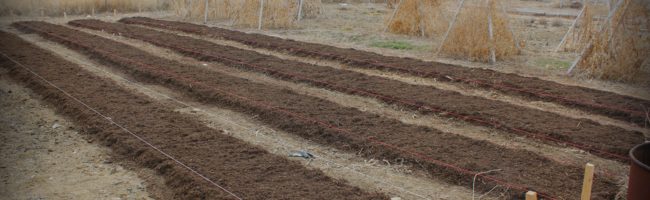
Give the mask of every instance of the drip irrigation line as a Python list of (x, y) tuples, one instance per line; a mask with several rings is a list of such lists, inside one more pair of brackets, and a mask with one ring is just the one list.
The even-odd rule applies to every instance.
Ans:
[[(102, 50), (97, 50), (82, 44), (80, 44), (48, 32), (42, 31), (35, 28), (24, 26), (25, 28), (33, 30), (52, 37), (59, 38), (59, 39), (78, 46), (87, 48), (88, 50), (106, 54), (105, 56), (111, 56), (126, 60), (122, 62), (128, 62), (136, 64), (149, 69), (154, 72), (158, 72), (171, 78), (179, 79), (198, 86), (209, 88), (227, 95), (247, 101), (253, 105), (260, 106), (267, 109), (285, 114), (291, 117), (307, 122), (317, 124), (324, 128), (330, 129), (348, 136), (352, 139), (356, 139), (365, 140), (371, 143), (402, 152), (404, 152), (422, 160), (428, 161), (430, 163), (436, 165), (470, 176), (476, 176), (490, 182), (505, 186), (505, 187), (518, 190), (523, 192), (528, 191), (526, 187), (518, 184), (509, 183), (503, 180), (483, 174), (479, 174), (470, 170), (466, 169), (438, 160), (432, 158), (416, 151), (399, 147), (376, 139), (375, 137), (371, 136), (365, 138), (356, 136), (350, 131), (331, 124), (288, 111), (277, 106), (273, 106), (262, 101), (257, 101), (201, 83), (192, 79), (186, 78), (164, 71), (156, 70), (156, 67), (136, 61), (130, 61), (129, 59), (116, 56)], [(538, 192), (539, 196), (549, 199), (558, 199), (556, 198), (544, 193)]]
[[(540, 91), (533, 91), (496, 83), (490, 83), (486, 81), (464, 78), (456, 78), (450, 79), (451, 83), (455, 80), (469, 84), (474, 84), (483, 85), (490, 88), (498, 89), (501, 91), (512, 91), (535, 96), (541, 98), (550, 98), (561, 102), (611, 110), (631, 114), (635, 116), (641, 116), (645, 114), (642, 112), (599, 103), (595, 103), (585, 102), (581, 100), (562, 97), (562, 96)], [(337, 58), (345, 61), (349, 61), (357, 63), (365, 63), (381, 67), (382, 68), (396, 70), (400, 72), (416, 75), (421, 77), (442, 76), (439, 72), (424, 72), (416, 70), (393, 66), (388, 65), (370, 60), (361, 60), (350, 58), (328, 53), (311, 51), (303, 48), (297, 47), (289, 50), (299, 53), (304, 53), (318, 56), (329, 59)], [(140, 21), (134, 22), (136, 23), (160, 27), (165, 27), (169, 29), (175, 29), (174, 27), (159, 23)], [(254, 44), (260, 47), (265, 45), (271, 47), (281, 49), (286, 49), (277, 45), (263, 44), (247, 41), (249, 43), (238, 41), (238, 42), (249, 45)], [(201, 33), (197, 31), (188, 31), (197, 34)], [(127, 24), (130, 22), (125, 22), (123, 23)]]
[[(364, 173), (356, 170), (348, 166), (323, 157), (316, 157), (320, 160), (324, 160), (325, 162), (333, 164), (347, 169), (352, 172), (365, 176), (369, 180), (379, 182), (402, 191), (421, 198), (424, 199), (429, 199), (423, 195), (416, 193), (382, 180), (382, 179)], [(183, 106), (194, 109), (203, 110), (165, 94), (154, 90), (138, 83), (127, 79), (121, 76), (115, 76), (134, 85), (137, 87), (141, 88), (175, 102)], [(206, 114), (219, 119), (225, 122), (235, 126), (239, 127), (257, 135), (257, 133), (254, 128), (248, 127), (240, 124), (234, 121), (209, 112), (203, 112)], [(281, 143), (286, 144), (287, 141), (276, 136), (275, 139)], [(98, 70), (108, 75), (113, 75), (109, 72), (100, 68), (95, 68)]]
[(484, 125), (489, 125), (495, 128), (514, 132), (520, 135), (527, 135), (533, 138), (549, 141), (570, 146), (587, 151), (595, 152), (607, 157), (616, 158), (621, 160), (628, 161), (630, 158), (617, 154), (613, 153), (585, 144), (566, 141), (548, 136), (542, 133), (532, 132), (527, 130), (514, 127), (509, 127), (499, 122), (466, 115), (447, 110), (430, 105), (421, 105), (425, 103), (420, 103), (413, 100), (407, 100), (384, 95), (369, 91), (338, 86), (332, 83), (312, 79), (300, 75), (274, 70), (269, 68), (251, 64), (243, 61), (222, 57), (215, 56), (210, 54), (203, 53), (188, 49), (174, 46), (160, 42), (145, 38), (140, 39), (142, 40), (163, 47), (180, 50), (184, 53), (201, 57), (207, 57), (219, 60), (233, 63), (250, 67), (250, 68), (261, 69), (271, 74), (278, 74), (284, 77), (296, 77), (320, 85), (324, 85), (340, 91), (352, 91), (352, 92), (364, 94), (371, 97), (379, 98), (390, 101), (402, 103), (413, 107), (439, 113), (446, 113), (454, 118), (477, 123)]
[(0, 52), (6, 58), (29, 72), (43, 81), (49, 85), (53, 87), (80, 104), (92, 111), (106, 120), (112, 124), (118, 127), (146, 145), (157, 151), (166, 157), (172, 160), (181, 166), (208, 182), (229, 194), (237, 199), (242, 200), (242, 198), (220, 185), (198, 172), (157, 147), (141, 137), (127, 129), (123, 126), (117, 123), (107, 116), (98, 111), (72, 95), (66, 91), (60, 88), (43, 77), (21, 63), (13, 59), (4, 53)]

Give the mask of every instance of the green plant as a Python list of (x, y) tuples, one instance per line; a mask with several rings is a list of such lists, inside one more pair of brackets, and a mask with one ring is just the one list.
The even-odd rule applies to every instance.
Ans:
[(537, 66), (549, 69), (560, 69), (564, 70), (568, 69), (571, 65), (572, 64), (570, 61), (558, 60), (550, 58), (539, 58), (534, 61), (534, 65)]
[(370, 46), (374, 47), (385, 48), (401, 50), (410, 50), (416, 48), (414, 47), (417, 47), (410, 43), (402, 41), (376, 41), (378, 42), (373, 42)]

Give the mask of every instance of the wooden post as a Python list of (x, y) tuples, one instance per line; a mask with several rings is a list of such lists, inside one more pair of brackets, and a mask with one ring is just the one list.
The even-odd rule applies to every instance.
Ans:
[(95, 9), (93, 6), (91, 9), (91, 16), (94, 16), (95, 14)]
[[(609, 45), (612, 43), (615, 32), (618, 28), (621, 23), (625, 23), (625, 19), (629, 6), (629, 2), (631, 1), (626, 1), (624, 5), (623, 13), (616, 23), (611, 25), (611, 32), (609, 35), (608, 42), (607, 40), (607, 45)], [(612, 23), (611, 20), (610, 23)], [(612, 46), (608, 47), (611, 48), (611, 47)], [(622, 0), (624, 1), (626, 0)]]
[(487, 1), (487, 2), (488, 18), (488, 28), (489, 40), (488, 42), (490, 54), (489, 61), (490, 64), (494, 64), (496, 62), (495, 47), (494, 35), (493, 31), (492, 14), (492, 10), (490, 4), (490, 0)]
[(204, 24), (207, 24), (208, 17), (209, 7), (209, 0), (205, 0), (204, 18)]
[(193, 10), (193, 4), (194, 0), (190, 0), (189, 3), (189, 7), (188, 5), (186, 16), (184, 17), (188, 18), (187, 17), (191, 18), (192, 17), (192, 13), (191, 13)]
[(451, 21), (447, 31), (446, 32), (444, 36), (442, 41), (437, 49), (436, 55), (438, 55), (442, 49), (443, 45), (447, 38), (454, 25), (461, 10), (463, 6), (465, 0), (461, 0), (461, 2), (458, 7), (454, 16)]
[(262, 29), (263, 21), (263, 17), (264, 1), (266, 0), (260, 0), (259, 18), (258, 21), (258, 30), (261, 30)]
[(41, 8), (40, 11), (41, 18), (42, 17), (46, 16), (45, 15), (44, 12), (45, 8)]
[(566, 42), (567, 36), (568, 38), (569, 33), (571, 33), (575, 27), (578, 21), (581, 17), (585, 11), (587, 6), (585, 4), (583, 7), (576, 18), (573, 22), (568, 31), (566, 32), (564, 37), (563, 38), (560, 43), (555, 50), (555, 52), (558, 52), (561, 48)]
[(581, 196), (581, 200), (590, 200), (591, 198), (591, 192), (593, 180), (594, 172), (594, 165), (590, 163), (587, 163), (585, 166), (585, 170), (583, 184), (582, 192)]
[(396, 6), (396, 7), (389, 20), (386, 27), (385, 28), (383, 32), (384, 34), (388, 29), (389, 27), (392, 22), (392, 21), (396, 15), (396, 13), (397, 13), (399, 9), (401, 4), (402, 4), (402, 0), (400, 0)]
[(535, 200), (539, 199), (537, 197), (537, 193), (533, 191), (529, 191), (526, 193), (525, 200)]
[(299, 0), (299, 4), (298, 15), (297, 19), (299, 22), (302, 18), (302, 13), (304, 1), (303, 0)]
[(64, 19), (67, 19), (67, 13), (64, 11), (63, 13)]

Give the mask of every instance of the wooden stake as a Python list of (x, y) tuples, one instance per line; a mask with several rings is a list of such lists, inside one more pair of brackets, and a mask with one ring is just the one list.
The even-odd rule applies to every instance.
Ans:
[(205, 0), (204, 18), (204, 24), (207, 24), (208, 17), (209, 5), (209, 0)]
[(63, 13), (64, 19), (67, 19), (67, 13), (64, 11)]
[(585, 172), (584, 176), (582, 192), (581, 196), (581, 200), (590, 200), (591, 198), (591, 192), (593, 180), (594, 170), (594, 165), (590, 163), (587, 163), (585, 167)]
[(116, 16), (117, 14), (117, 10), (115, 9), (113, 9), (113, 16)]
[[(515, 42), (515, 48), (516, 46), (517, 50), (520, 50), (520, 45), (516, 36), (513, 29), (512, 28), (508, 22), (507, 27), (510, 31), (513, 38), (514, 44)], [(504, 15), (505, 16), (507, 21), (510, 21), (507, 10), (505, 8), (501, 2), (502, 1), (498, 1), (499, 5), (502, 9), (502, 11)]]
[[(609, 45), (611, 44), (616, 31), (621, 23), (625, 23), (625, 16), (626, 16), (630, 1), (626, 1), (624, 6), (623, 13), (616, 23), (611, 26), (612, 27), (611, 32), (609, 35), (608, 42), (607, 40), (607, 45)], [(614, 22), (609, 22), (612, 23)], [(611, 46), (610, 47), (611, 49)]]
[(258, 30), (261, 30), (262, 29), (263, 21), (263, 14), (264, 4), (265, 0), (260, 0), (259, 18), (258, 21)]
[(496, 62), (495, 49), (495, 45), (493, 29), (492, 16), (492, 10), (490, 4), (490, 0), (487, 1), (488, 18), (488, 22), (489, 46), (490, 55), (489, 62), (490, 64), (494, 64)]
[(42, 8), (41, 7), (40, 12), (41, 17), (44, 17), (44, 8)]
[(304, 2), (303, 0), (299, 0), (299, 7), (297, 20), (300, 21), (302, 18), (302, 11)]
[(95, 9), (93, 6), (91, 9), (91, 16), (94, 16), (95, 14)]
[(529, 191), (526, 193), (525, 200), (535, 200), (539, 199), (537, 197), (537, 193), (533, 191)]
[(186, 16), (184, 17), (190, 17), (190, 18), (192, 17), (192, 13), (191, 13), (193, 10), (193, 4), (194, 0), (190, 0), (189, 3), (189, 7), (188, 5)]
[(447, 31), (446, 32), (444, 36), (442, 41), (437, 49), (436, 55), (437, 55), (441, 52), (443, 45), (447, 38), (454, 25), (461, 10), (464, 4), (464, 1), (466, 0), (461, 0), (461, 2), (458, 7), (454, 16), (451, 21)]
[(564, 37), (563, 38), (560, 43), (555, 50), (555, 52), (558, 52), (565, 43), (567, 38), (569, 34), (570, 33), (572, 32), (576, 25), (578, 21), (581, 17), (585, 11), (587, 6), (585, 4), (583, 7), (576, 18), (573, 22), (571, 26), (567, 32), (566, 32)]
[(388, 29), (400, 7), (401, 3), (402, 5), (402, 0), (400, 0), (395, 9), (389, 20), (387, 25), (384, 30), (383, 33), (385, 33)]

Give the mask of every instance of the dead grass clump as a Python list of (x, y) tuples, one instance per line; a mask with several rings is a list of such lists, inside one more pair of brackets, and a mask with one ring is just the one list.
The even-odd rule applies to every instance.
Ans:
[(623, 4), (614, 14), (610, 23), (606, 23), (603, 31), (595, 34), (592, 45), (588, 46), (583, 55), (577, 62), (576, 69), (591, 77), (610, 80), (627, 82), (639, 80), (645, 74), (642, 70), (650, 65), (647, 61), (650, 56), (650, 36), (647, 31), (650, 24), (648, 15), (649, 11), (647, 5), (644, 6), (640, 0), (626, 0)]
[(446, 30), (448, 24), (444, 19), (443, 12), (440, 11), (440, 0), (403, 0), (397, 1), (396, 10), (393, 12), (389, 12), (385, 23), (389, 32), (399, 34), (425, 36), (431, 36), (435, 34), (439, 34), (445, 30)]
[(16, 15), (31, 16), (47, 15), (48, 16), (57, 16), (62, 15), (64, 11), (68, 14), (91, 14), (93, 10), (96, 12), (102, 12), (111, 11), (115, 9), (120, 12), (126, 12), (143, 11), (165, 9), (167, 5), (158, 0), (139, 0), (135, 1), (131, 0), (59, 0), (55, 1), (51, 0), (2, 0), (0, 3), (0, 15), (8, 15), (12, 13)]
[[(500, 60), (508, 58), (519, 53), (514, 35), (509, 28), (509, 23), (506, 16), (498, 6), (496, 0), (492, 0), (489, 4), (479, 3), (472, 5), (466, 5), (462, 8), (455, 25), (453, 25), (452, 29), (447, 38), (441, 46), (440, 53), (451, 56), (475, 61), (488, 62), (490, 59), (490, 49), (494, 49), (496, 59)], [(491, 16), (492, 20), (493, 39), (490, 41), (489, 30), (488, 16)]]
[[(260, 6), (261, 6), (260, 0), (208, 0), (207, 20), (224, 19), (228, 19), (233, 20), (234, 24), (249, 27), (258, 27)], [(263, 27), (268, 28), (289, 28), (294, 26), (298, 20), (299, 1), (295, 0), (264, 0), (263, 19)], [(172, 2), (171, 9), (179, 16), (196, 20), (204, 20), (206, 11), (204, 0), (182, 0)], [(302, 18), (313, 18), (320, 14), (322, 10), (322, 5), (321, 0), (303, 0)]]

